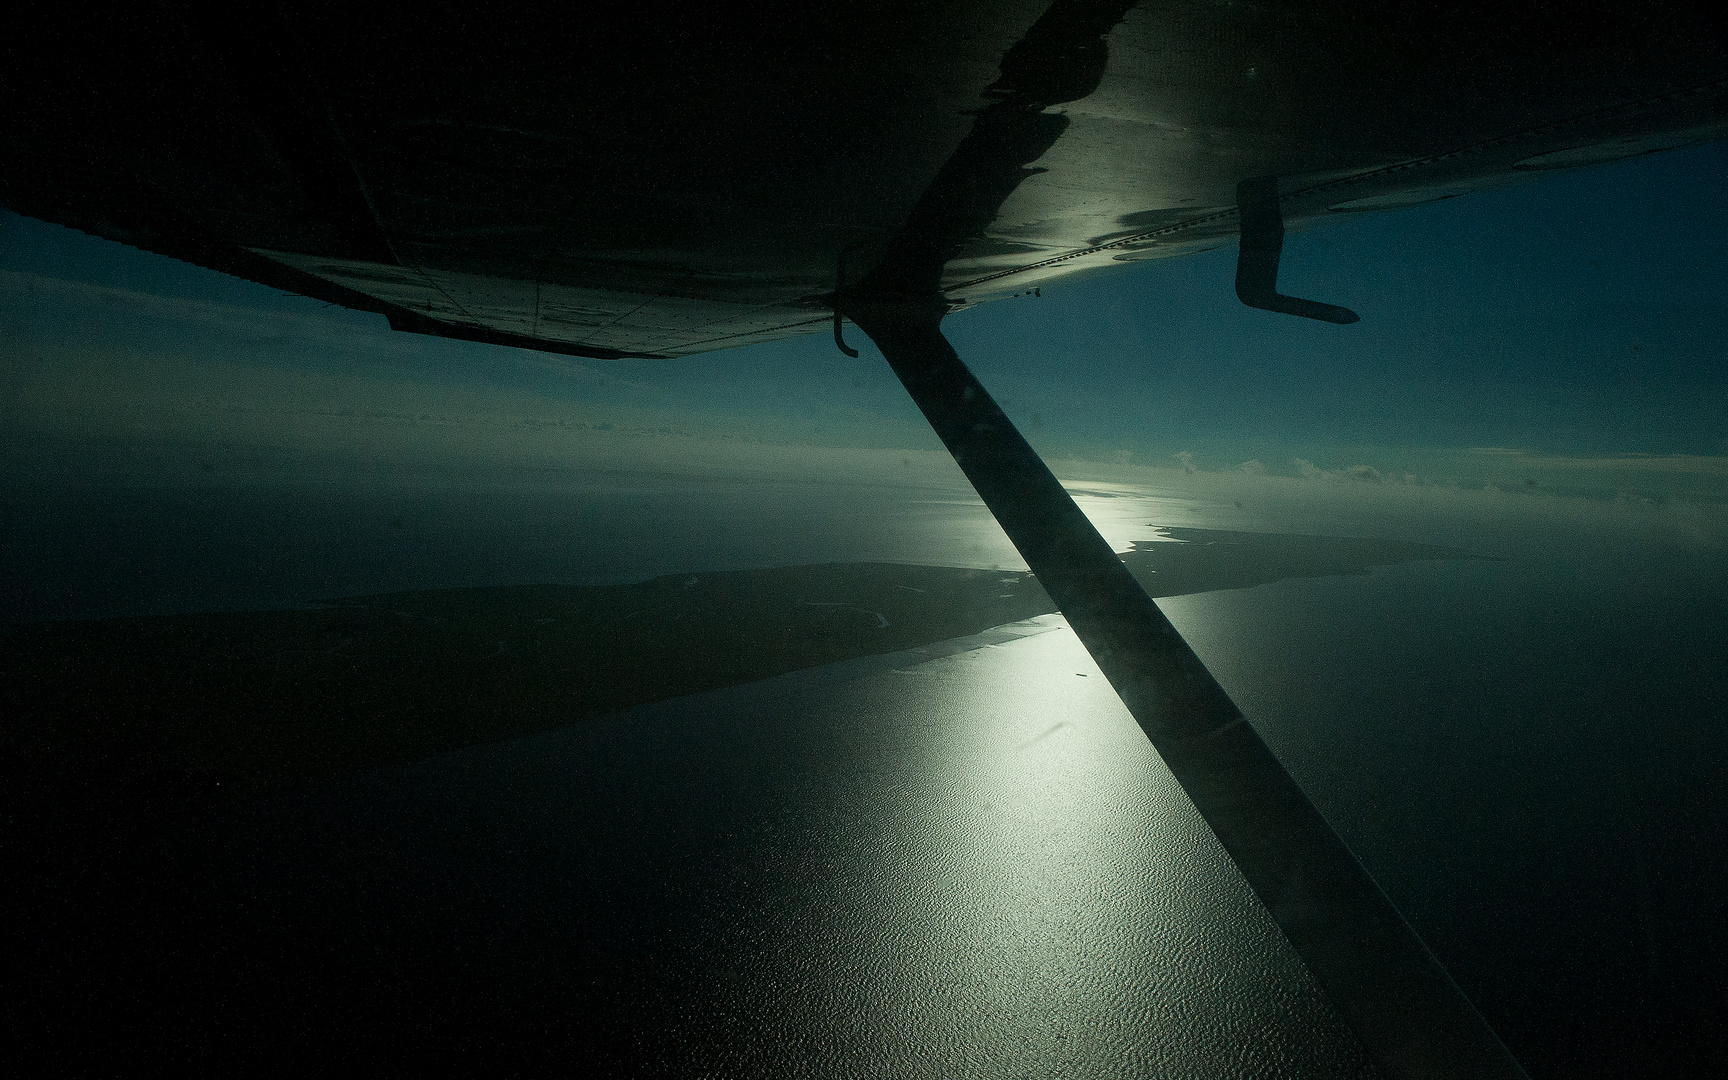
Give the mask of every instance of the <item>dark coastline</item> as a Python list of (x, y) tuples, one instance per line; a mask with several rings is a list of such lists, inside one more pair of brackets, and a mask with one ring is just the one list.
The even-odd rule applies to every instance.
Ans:
[[(739, 684), (854, 657), (911, 648), (1050, 612), (1054, 607), (1031, 574), (1009, 571), (864, 562), (664, 576), (628, 586), (533, 585), (407, 592), (329, 600), (317, 609), (182, 615), (43, 623), (7, 634), (0, 657), (0, 708), (9, 718), (9, 787), (17, 821), (45, 812), (39, 827), (52, 834), (115, 811), (150, 817), (297, 788), (341, 772), (405, 762), (464, 746), (531, 733), (648, 702)], [(1242, 588), (1289, 578), (1364, 573), (1370, 567), (1410, 561), (1472, 558), (1467, 552), (1404, 542), (1170, 528), (1174, 542), (1140, 543), (1123, 559), (1155, 597)]]

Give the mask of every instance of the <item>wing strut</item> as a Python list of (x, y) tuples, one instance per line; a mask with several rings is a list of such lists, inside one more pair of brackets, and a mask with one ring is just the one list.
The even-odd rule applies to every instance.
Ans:
[(937, 295), (923, 300), (850, 290), (836, 301), (878, 348), (1095, 660), (1326, 993), (1388, 1078), (1525, 1078), (1524, 1072), (1457, 986), (1322, 818), (1183, 639), (958, 356), (939, 329), (948, 305)]

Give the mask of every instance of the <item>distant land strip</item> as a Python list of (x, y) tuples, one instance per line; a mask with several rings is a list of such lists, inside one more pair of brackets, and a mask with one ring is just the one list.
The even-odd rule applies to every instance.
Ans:
[[(512, 737), (653, 701), (749, 682), (845, 659), (917, 647), (1054, 611), (1045, 591), (1025, 572), (862, 562), (672, 575), (630, 585), (463, 588), (336, 599), (317, 609), (73, 621), (25, 625), (0, 637), (0, 703), (8, 738), (5, 805), (15, 829), (86, 832), (78, 823), (171, 814), (302, 787), (343, 772), (410, 761), (464, 746)], [(1371, 567), (1412, 561), (1474, 558), (1465, 551), (1393, 541), (1165, 528), (1173, 542), (1140, 543), (1122, 557), (1154, 597), (1248, 587), (1289, 578), (1365, 573)]]

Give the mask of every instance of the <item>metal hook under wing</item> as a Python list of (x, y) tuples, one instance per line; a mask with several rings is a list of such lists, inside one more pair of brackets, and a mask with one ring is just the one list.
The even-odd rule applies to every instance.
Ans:
[(1241, 181), (1236, 189), (1240, 223), (1240, 245), (1235, 287), (1239, 300), (1251, 307), (1340, 324), (1359, 322), (1359, 316), (1347, 308), (1278, 294), (1276, 286), (1284, 234), (1276, 176)]
[(843, 338), (842, 313), (839, 302), (840, 294), (845, 285), (846, 273), (846, 259), (848, 252), (860, 245), (856, 244), (842, 250), (837, 257), (835, 290), (834, 294), (835, 300), (833, 316), (833, 332), (835, 344), (842, 353), (854, 359), (860, 355), (858, 351), (848, 346)]

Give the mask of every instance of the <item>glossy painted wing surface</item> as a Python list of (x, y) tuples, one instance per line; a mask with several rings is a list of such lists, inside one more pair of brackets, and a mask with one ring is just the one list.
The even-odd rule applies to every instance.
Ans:
[[(95, 6), (45, 12), (13, 25), (0, 69), (0, 200), (22, 212), (387, 317), (400, 329), (604, 357), (682, 355), (824, 330), (843, 252), (855, 277), (871, 270), (1012, 73), (1011, 50), (1052, 6), (1048, 1), (824, 5), (641, 4), (602, 12), (579, 5), (288, 2), (264, 11), (205, 16), (171, 4)], [(1554, 169), (1683, 145), (1728, 131), (1728, 48), (1718, 22), (1691, 4), (1217, 4), (1188, 0), (1102, 5), (1061, 0), (1055, 8), (1111, 8), (1102, 45), (1072, 48), (1073, 70), (1091, 90), (1047, 108), (1053, 138), (1033, 148), (1023, 176), (986, 220), (956, 213), (940, 287), (956, 307), (1027, 291), (1054, 279), (1233, 243), (1239, 181), (1276, 176), (1288, 227), (1443, 198)]]

